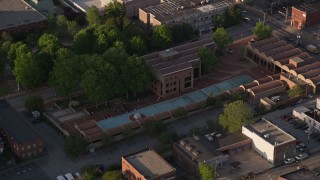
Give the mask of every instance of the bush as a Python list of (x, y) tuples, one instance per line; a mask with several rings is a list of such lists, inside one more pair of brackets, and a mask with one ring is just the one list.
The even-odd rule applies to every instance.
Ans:
[(121, 173), (122, 172), (118, 170), (114, 170), (112, 171), (108, 171), (103, 175), (102, 180), (122, 180), (123, 178)]
[(173, 117), (180, 118), (178, 117), (183, 117), (187, 116), (187, 112), (185, 108), (181, 107), (179, 107), (173, 111)]
[(165, 126), (163, 122), (159, 121), (150, 121), (146, 123), (143, 126), (146, 131), (147, 134), (154, 137), (157, 136), (162, 133), (165, 128)]
[(34, 95), (31, 95), (27, 96), (24, 102), (24, 104), (25, 108), (29, 111), (39, 111), (39, 112), (43, 111), (44, 107), (44, 102), (42, 98), (38, 96)]
[(165, 132), (161, 134), (160, 135), (158, 139), (159, 140), (161, 144), (165, 145), (166, 144), (173, 144), (178, 138), (178, 134), (177, 136), (176, 132), (172, 131), (168, 132)]

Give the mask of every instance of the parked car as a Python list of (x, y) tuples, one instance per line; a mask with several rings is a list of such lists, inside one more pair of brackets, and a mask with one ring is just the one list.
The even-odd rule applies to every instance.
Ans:
[(307, 125), (303, 125), (303, 126), (298, 129), (305, 130), (306, 130), (310, 127)]
[(302, 153), (304, 154), (300, 154), (294, 158), (298, 161), (300, 161), (308, 157), (308, 154), (306, 153)]
[(283, 162), (286, 164), (290, 164), (296, 161), (295, 160), (294, 158), (288, 158)]
[(56, 180), (66, 180), (66, 178), (64, 176), (60, 175), (56, 177)]
[(211, 135), (210, 134), (206, 134), (205, 136), (208, 141), (213, 141), (213, 139)]
[(74, 180), (75, 179), (71, 173), (67, 173), (66, 175), (65, 173), (65, 177), (68, 179), (66, 180)]
[(285, 37), (285, 40), (289, 42), (293, 42), (294, 40), (294, 39), (289, 37)]
[(234, 52), (234, 50), (229, 48), (227, 48), (224, 50), (231, 54), (235, 53)]
[(41, 122), (43, 120), (39, 117), (37, 118), (36, 118), (33, 120), (32, 121), (33, 124), (36, 124)]

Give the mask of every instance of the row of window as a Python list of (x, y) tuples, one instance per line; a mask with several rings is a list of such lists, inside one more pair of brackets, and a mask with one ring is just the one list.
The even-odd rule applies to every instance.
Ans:
[[(31, 157), (32, 153), (31, 155), (31, 152), (29, 152), (25, 154), (24, 152), (21, 156), (22, 158), (23, 156), (23, 158), (27, 156), (30, 157)], [(37, 152), (35, 149), (33, 152), (33, 155), (37, 155)], [(42, 151), (42, 150), (41, 148), (38, 152), (41, 153)]]
[[(22, 146), (21, 149), (23, 151), (26, 149), (30, 150), (29, 149), (32, 147), (29, 145), (26, 147)], [(18, 151), (19, 151), (19, 147), (15, 145), (14, 144), (14, 148)], [(38, 145), (34, 143), (32, 146), (34, 147), (32, 148), (36, 148), (37, 146)], [(41, 146), (41, 143), (39, 143), (39, 146)]]

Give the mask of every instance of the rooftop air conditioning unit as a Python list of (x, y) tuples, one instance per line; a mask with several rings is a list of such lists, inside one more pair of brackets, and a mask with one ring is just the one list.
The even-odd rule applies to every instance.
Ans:
[(267, 139), (271, 136), (269, 134), (265, 134), (264, 137), (266, 139)]

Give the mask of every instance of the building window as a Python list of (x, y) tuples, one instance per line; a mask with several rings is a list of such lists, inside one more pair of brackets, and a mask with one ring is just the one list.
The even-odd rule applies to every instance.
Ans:
[(185, 82), (185, 88), (191, 87), (191, 82), (187, 82), (186, 84)]
[(25, 156), (25, 154), (22, 154), (23, 159)]
[(33, 144), (33, 147), (36, 147), (36, 144)]
[(190, 81), (191, 80), (191, 76), (187, 77), (186, 76), (185, 81)]
[(169, 92), (169, 90), (166, 90), (166, 94), (170, 93)]
[(174, 93), (176, 90), (176, 88), (173, 88)]
[(22, 151), (26, 150), (24, 149), (26, 148), (22, 147)]
[(169, 87), (169, 83), (168, 84), (167, 82), (166, 87)]
[(174, 80), (173, 85), (176, 85), (176, 81), (175, 82)]
[(31, 156), (31, 152), (28, 152), (28, 156)]
[(30, 149), (30, 145), (28, 145), (27, 149)]

